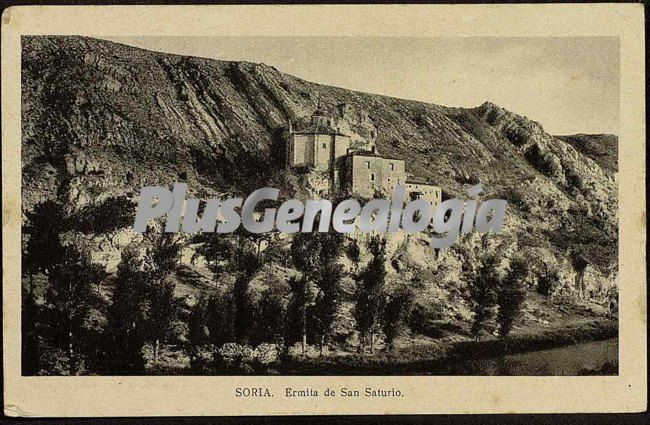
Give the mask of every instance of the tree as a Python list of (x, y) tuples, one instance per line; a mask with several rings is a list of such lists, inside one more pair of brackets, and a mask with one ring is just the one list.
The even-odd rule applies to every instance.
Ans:
[(341, 255), (343, 249), (345, 238), (343, 234), (335, 232), (329, 232), (327, 233), (314, 233), (315, 236), (319, 243), (320, 247), (319, 253), (320, 257), (320, 265), (329, 265), (336, 261)]
[(204, 359), (203, 355), (207, 350), (210, 340), (210, 334), (208, 326), (208, 299), (202, 296), (197, 303), (191, 309), (187, 320), (188, 330), (187, 341), (184, 348), (189, 358), (190, 368), (196, 374), (204, 373), (208, 367), (209, 362)]
[(307, 337), (307, 309), (311, 298), (307, 279), (304, 275), (298, 278), (293, 276), (289, 279), (289, 283), (291, 294), (290, 302), (287, 314), (287, 322), (285, 330), (285, 341), (286, 349), (291, 344), (297, 341), (301, 341), (302, 354), (304, 355), (306, 351)]
[(240, 244), (238, 244), (237, 253), (234, 258), (238, 262), (234, 265), (237, 275), (232, 290), (232, 295), (234, 318), (234, 336), (236, 341), (244, 343), (249, 342), (253, 324), (253, 304), (250, 298), (249, 288), (252, 280), (263, 264), (262, 258), (259, 252), (258, 238), (253, 233), (247, 232), (239, 235)]
[(105, 278), (106, 274), (100, 266), (91, 263), (89, 255), (78, 251), (74, 247), (66, 246), (60, 250), (59, 262), (51, 266), (51, 271), (49, 275), (49, 284), (45, 296), (45, 301), (50, 315), (49, 330), (56, 346), (66, 350), (69, 363), (69, 374), (77, 374), (81, 359), (81, 353), (76, 350), (81, 348), (79, 344), (85, 321), (92, 305), (92, 287), (97, 281)]
[(360, 247), (355, 239), (350, 239), (347, 247), (346, 254), (349, 260), (354, 264), (355, 268), (355, 272), (358, 271), (358, 267), (361, 259), (360, 254)]
[(43, 318), (34, 293), (34, 277), (40, 273), (45, 275), (49, 274), (53, 266), (61, 256), (62, 250), (59, 234), (66, 222), (63, 204), (49, 200), (35, 205), (33, 210), (25, 213), (26, 220), (22, 228), (22, 262), (21, 271), (23, 276), (27, 278), (27, 287), (21, 287), (21, 351), (22, 375), (35, 375), (40, 369), (41, 348), (39, 329), (37, 325)]
[(39, 334), (37, 324), (39, 317), (38, 305), (36, 303), (35, 298), (32, 292), (26, 290), (23, 286), (22, 290), (21, 307), (21, 367), (22, 375), (27, 376), (32, 376), (37, 374), (40, 369), (40, 347)]
[(560, 279), (559, 272), (557, 268), (551, 265), (546, 264), (542, 264), (539, 268), (539, 272), (537, 288), (537, 292), (542, 295), (547, 296), (551, 296), (555, 290), (559, 283)]
[(316, 268), (320, 259), (320, 249), (319, 242), (314, 233), (299, 233), (293, 237), (291, 244), (290, 251), (292, 262), (295, 268), (304, 274), (312, 273)]
[(412, 310), (415, 294), (413, 288), (404, 284), (390, 296), (386, 304), (382, 325), (382, 329), (384, 333), (386, 341), (386, 346), (389, 351), (393, 349), (395, 339), (402, 331), (404, 323), (407, 322)]
[(173, 322), (177, 315), (177, 306), (174, 299), (175, 281), (171, 275), (167, 275), (159, 280), (150, 282), (148, 293), (149, 312), (147, 325), (149, 337), (154, 343), (154, 363), (158, 362), (161, 341), (166, 341), (171, 332), (171, 327)]
[(180, 256), (181, 246), (175, 235), (170, 233), (162, 233), (152, 235), (152, 242), (147, 249), (145, 257), (144, 269), (148, 273), (147, 282), (147, 298), (149, 314), (147, 324), (149, 337), (154, 343), (154, 364), (159, 360), (160, 342), (166, 340), (169, 335), (172, 323), (177, 314), (177, 307), (174, 300), (175, 281), (172, 275), (176, 269)]
[(324, 344), (332, 324), (334, 315), (338, 307), (339, 282), (342, 276), (339, 265), (334, 264), (342, 252), (344, 236), (338, 233), (300, 233), (295, 236), (292, 242), (290, 251), (293, 264), (302, 274), (301, 278), (291, 278), (289, 282), (292, 296), (289, 308), (287, 326), (287, 343), (302, 340), (302, 354), (306, 352), (308, 324), (316, 321), (317, 334), (319, 338), (319, 344)]
[(486, 254), (481, 261), (473, 277), (468, 281), (471, 309), (474, 314), (474, 318), (471, 330), (473, 336), (478, 340), (480, 333), (486, 322), (493, 316), (493, 312), (496, 302), (496, 289), (499, 283), (498, 269), (499, 263), (498, 255), (492, 254)]
[(33, 293), (33, 277), (39, 273), (47, 275), (55, 264), (62, 258), (63, 250), (59, 235), (65, 230), (67, 221), (63, 205), (59, 202), (48, 200), (36, 205), (31, 212), (25, 212), (27, 221), (22, 230), (25, 237), (22, 256), (22, 270), (29, 278), (29, 293)]
[(290, 249), (292, 261), (295, 267), (304, 274), (312, 274), (317, 272), (323, 266), (328, 265), (337, 260), (341, 254), (344, 240), (344, 236), (339, 233), (329, 232), (331, 233), (300, 233), (294, 236)]
[(521, 312), (522, 305), (525, 299), (525, 293), (524, 280), (528, 271), (528, 266), (521, 257), (513, 260), (505, 278), (498, 286), (496, 298), (496, 303), (498, 307), (497, 322), (499, 325), (499, 337), (506, 338), (510, 332), (514, 321)]
[(320, 353), (322, 355), (325, 344), (330, 332), (340, 305), (341, 292), (340, 283), (343, 273), (340, 266), (334, 262), (324, 266), (320, 276), (315, 283), (318, 288), (316, 297), (313, 304), (311, 316), (314, 324), (313, 328), (319, 345)]
[(75, 222), (75, 228), (82, 232), (96, 234), (101, 233), (108, 234), (132, 225), (135, 217), (136, 203), (124, 196), (118, 196), (109, 198), (98, 204), (91, 204), (84, 207), (73, 216), (71, 221)]
[(261, 256), (262, 250), (262, 245), (264, 242), (269, 243), (273, 240), (275, 231), (262, 233), (253, 233), (248, 231), (242, 227), (240, 227), (234, 232), (240, 242), (243, 239), (252, 249), (257, 256)]
[(194, 257), (200, 255), (204, 257), (208, 267), (213, 274), (215, 279), (228, 267), (228, 263), (233, 258), (234, 247), (231, 239), (227, 235), (214, 233), (200, 233), (193, 238), (191, 242), (199, 244), (195, 252)]
[(218, 292), (211, 295), (208, 299), (206, 308), (207, 322), (210, 343), (217, 348), (222, 345), (233, 340), (234, 330), (234, 319), (232, 293), (228, 292)]
[(234, 332), (235, 340), (244, 343), (248, 342), (252, 325), (253, 314), (252, 303), (250, 299), (249, 286), (254, 273), (252, 270), (246, 273), (246, 271), (239, 273), (235, 280), (232, 290), (232, 295), (234, 306)]
[[(554, 254), (547, 249), (535, 249), (526, 252), (527, 271), (537, 278), (536, 291), (540, 294), (546, 296), (552, 296), (560, 282), (559, 264)], [(582, 259), (574, 257), (573, 260), (577, 267), (583, 265)], [(576, 255), (574, 250), (574, 256)]]
[(285, 242), (280, 238), (278, 232), (273, 232), (271, 235), (266, 248), (263, 254), (263, 262), (269, 265), (270, 272), (271, 270), (272, 272), (274, 263), (280, 263), (286, 266), (289, 256), (284, 247)]
[(374, 352), (374, 340), (376, 333), (380, 330), (381, 320), (385, 305), (385, 281), (386, 273), (385, 266), (386, 240), (378, 236), (374, 236), (370, 239), (368, 247), (372, 257), (369, 263), (357, 278), (357, 288), (355, 296), (356, 302), (353, 313), (363, 344), (369, 338), (370, 342), (369, 344), (371, 352)]
[(256, 345), (262, 342), (272, 342), (278, 344), (282, 342), (284, 336), (283, 333), (285, 325), (287, 312), (285, 303), (286, 289), (277, 282), (272, 281), (267, 289), (262, 292), (260, 299), (255, 309), (254, 325), (255, 331), (251, 334), (254, 339), (252, 342)]
[(145, 255), (145, 269), (151, 272), (154, 278), (159, 279), (168, 275), (175, 271), (179, 261), (181, 248), (180, 242), (174, 233), (165, 233), (154, 233), (150, 234)]
[(130, 246), (123, 251), (120, 264), (118, 266), (116, 280), (111, 304), (108, 309), (107, 320), (107, 335), (106, 366), (109, 373), (119, 375), (130, 375), (144, 373), (145, 363), (142, 351), (146, 338), (146, 316), (149, 274), (142, 269), (143, 265), (135, 248)]

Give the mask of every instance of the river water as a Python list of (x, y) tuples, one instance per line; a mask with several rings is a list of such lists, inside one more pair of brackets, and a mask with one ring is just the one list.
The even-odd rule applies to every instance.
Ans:
[(605, 375), (616, 375), (618, 367), (618, 338), (601, 341), (575, 344), (571, 346), (491, 358), (476, 359), (447, 365), (435, 374), (448, 375), (508, 375), (512, 376), (525, 375), (531, 376), (552, 375), (568, 375), (599, 374), (594, 372), (599, 370)]

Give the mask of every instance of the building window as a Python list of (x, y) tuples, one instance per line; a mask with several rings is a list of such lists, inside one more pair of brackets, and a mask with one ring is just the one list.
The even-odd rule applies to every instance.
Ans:
[(322, 146), (322, 148), (326, 148), (327, 147), (326, 143), (323, 143)]
[(375, 181), (375, 175), (376, 174), (372, 173), (370, 175), (370, 181), (373, 182)]
[(390, 171), (394, 171), (394, 163), (393, 163), (388, 164), (390, 165)]
[(368, 169), (370, 169), (370, 161), (365, 161), (366, 167)]

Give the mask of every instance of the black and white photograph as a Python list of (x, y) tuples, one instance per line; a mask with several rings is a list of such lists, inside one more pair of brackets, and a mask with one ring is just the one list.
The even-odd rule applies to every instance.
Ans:
[(3, 9), (1, 20), (3, 265), (2, 306), (4, 415), (39, 418), (295, 416), (432, 415), (644, 412), (647, 408), (646, 157), (644, 7), (638, 4), (205, 5), (17, 6)]
[[(618, 37), (294, 37), (22, 35), (21, 41), (21, 372), (22, 376), (261, 375), (417, 375), (470, 376), (619, 375), (619, 284), (618, 165), (620, 46)], [(248, 222), (245, 214), (250, 195), (261, 188), (277, 188), (276, 198), (258, 201)], [(505, 207), (501, 213), (484, 211), (491, 199)], [(380, 209), (370, 205), (390, 205), (390, 218)]]

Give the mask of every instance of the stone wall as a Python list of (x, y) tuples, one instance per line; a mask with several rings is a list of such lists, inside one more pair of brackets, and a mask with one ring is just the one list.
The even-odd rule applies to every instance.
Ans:
[(291, 134), (289, 141), (289, 160), (288, 165), (293, 167), (298, 166), (311, 166), (314, 162), (314, 136), (305, 134)]
[[(352, 156), (350, 165), (351, 169), (350, 175), (352, 179), (351, 184), (351, 192), (355, 195), (367, 198), (372, 198), (374, 195), (376, 187), (376, 182), (381, 180), (383, 168), (381, 162), (381, 158), (366, 157), (356, 156)], [(375, 181), (370, 181), (373, 177)]]
[(351, 138), (350, 136), (339, 134), (333, 136), (334, 138), (334, 157), (335, 161), (336, 161), (343, 157), (348, 153), (348, 149), (350, 148)]
[(348, 160), (346, 177), (351, 179), (351, 190), (352, 194), (368, 198), (374, 197), (375, 192), (379, 191), (387, 195), (390, 195), (398, 183), (404, 183), (406, 177), (405, 170), (404, 161), (395, 159), (388, 159), (376, 156), (352, 155)]
[(407, 182), (406, 185), (407, 200), (418, 199), (424, 199), (428, 201), (431, 205), (435, 207), (441, 203), (441, 189), (436, 186), (423, 183)]
[(406, 181), (405, 163), (403, 160), (389, 159), (383, 159), (382, 179), (381, 184), (382, 190), (389, 195), (393, 193), (397, 185), (400, 184), (404, 185)]
[(331, 154), (332, 150), (333, 136), (325, 134), (316, 134), (312, 136), (313, 144), (314, 158), (313, 167), (318, 171), (325, 171), (329, 170), (331, 162)]
[(350, 137), (343, 135), (319, 134), (311, 134), (289, 133), (287, 143), (287, 157), (288, 155), (287, 165), (291, 167), (304, 166), (312, 167), (318, 171), (328, 171), (335, 160), (344, 156), (350, 146)]

